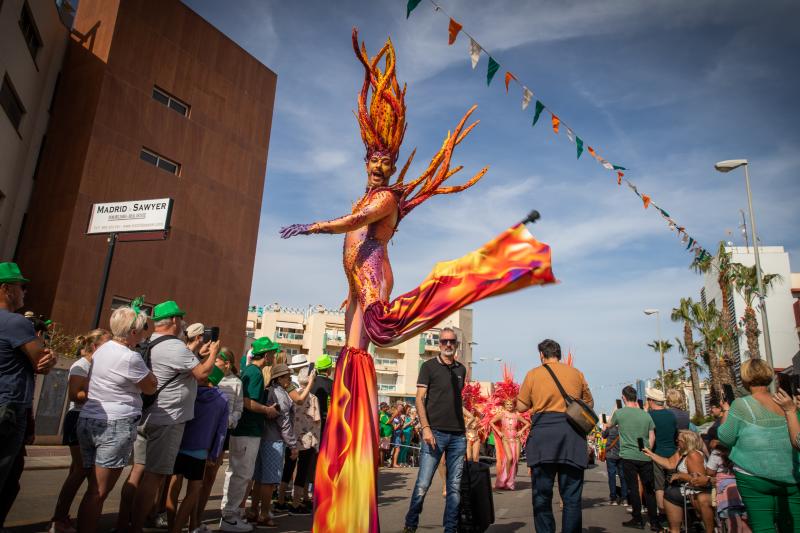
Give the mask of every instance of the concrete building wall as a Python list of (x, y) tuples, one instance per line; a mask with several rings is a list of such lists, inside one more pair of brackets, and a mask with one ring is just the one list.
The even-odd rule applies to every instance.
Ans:
[[(188, 311), (187, 320), (220, 326), (222, 338), (234, 351), (242, 348), (241, 328), (251, 287), (277, 76), (178, 0), (81, 0), (76, 16), (29, 213), (34, 213), (22, 234), (18, 262), (32, 282), (26, 306), (35, 312), (46, 314), (75, 332), (90, 328), (108, 243), (103, 235), (84, 235), (92, 203), (169, 197), (174, 199), (170, 235), (163, 241), (118, 243), (103, 306), (101, 324), (107, 324), (113, 298), (132, 298), (145, 293), (147, 304), (173, 298)], [(181, 165), (175, 174), (140, 159), (144, 148)], [(189, 106), (185, 115), (153, 98), (155, 87)]]
[[(790, 366), (792, 358), (800, 348), (794, 310), (794, 298), (792, 294), (792, 278), (788, 255), (781, 246), (763, 246), (758, 249), (763, 274), (779, 274), (781, 279), (776, 281), (767, 293), (766, 306), (769, 325), (774, 365), (777, 370)], [(715, 301), (718, 309), (722, 307), (722, 298), (715, 271), (705, 275), (703, 291), (707, 302)], [(755, 264), (753, 248), (737, 247), (727, 247), (726, 250), (731, 254), (731, 261), (750, 267)], [(732, 290), (735, 319), (739, 323), (744, 315), (745, 303), (743, 297), (737, 291)], [(743, 328), (738, 340), (740, 359), (744, 361), (750, 357)], [(763, 334), (758, 336), (761, 355), (765, 358), (764, 338)], [(762, 317), (758, 307), (754, 305), (760, 330), (763, 331)]]
[[(7, 79), (16, 93), (25, 111), (17, 129), (6, 113), (0, 110), (0, 257), (4, 262), (13, 258), (27, 205), (33, 188), (38, 157), (50, 116), (49, 109), (67, 43), (69, 30), (62, 22), (59, 7), (54, 0), (40, 0), (27, 2), (23, 0), (4, 0), (0, 6), (0, 83)], [(41, 45), (33, 54), (29, 48), (20, 23), (23, 11), (28, 9)]]
[[(314, 361), (322, 354), (327, 352), (334, 360), (345, 344), (344, 313), (337, 310), (330, 310), (322, 306), (313, 306), (303, 310), (284, 308), (277, 304), (269, 306), (251, 306), (247, 318), (246, 327), (248, 344), (255, 338), (266, 336), (281, 344), (287, 355), (301, 353), (306, 355), (310, 361)], [(473, 309), (462, 309), (427, 331), (395, 346), (384, 348), (371, 345), (369, 351), (373, 354), (377, 376), (379, 396), (384, 400), (395, 399), (411, 400), (415, 397), (417, 380), (420, 364), (439, 354), (438, 337), (441, 327), (450, 326), (456, 330), (460, 340), (459, 361), (468, 366), (472, 361)]]

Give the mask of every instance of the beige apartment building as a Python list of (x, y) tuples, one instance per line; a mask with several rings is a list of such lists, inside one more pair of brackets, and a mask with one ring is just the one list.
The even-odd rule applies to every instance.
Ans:
[[(320, 305), (299, 309), (286, 308), (276, 303), (268, 306), (251, 306), (248, 311), (246, 326), (246, 343), (248, 347), (254, 338), (267, 336), (281, 344), (287, 355), (305, 354), (310, 361), (314, 361), (325, 352), (334, 359), (345, 345), (344, 312), (328, 309)], [(457, 331), (460, 341), (459, 360), (468, 367), (472, 361), (473, 335), (473, 309), (462, 309), (447, 318), (433, 328), (395, 346), (384, 348), (371, 345), (369, 350), (374, 356), (377, 376), (379, 401), (409, 400), (415, 397), (417, 376), (421, 364), (439, 353), (438, 338), (441, 327), (451, 326)]]

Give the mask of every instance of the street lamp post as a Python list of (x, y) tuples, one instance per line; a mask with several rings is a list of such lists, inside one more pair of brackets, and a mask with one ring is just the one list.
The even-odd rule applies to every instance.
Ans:
[(666, 398), (666, 383), (665, 360), (663, 348), (663, 342), (661, 338), (660, 321), (660, 311), (657, 309), (645, 309), (644, 312), (647, 316), (655, 314), (657, 319), (657, 334), (658, 338), (657, 341), (659, 349), (660, 354), (661, 368), (662, 372), (661, 379), (662, 391)]
[(766, 362), (774, 369), (772, 354), (771, 342), (767, 314), (761, 267), (760, 262), (759, 245), (752, 202), (752, 198), (749, 175), (749, 165), (746, 159), (720, 161), (715, 164), (715, 169), (720, 172), (725, 173), (744, 165), (745, 180), (753, 245), (754, 247), (754, 254), (759, 301), (759, 307), (762, 319), (764, 334), (764, 340), (766, 356)]

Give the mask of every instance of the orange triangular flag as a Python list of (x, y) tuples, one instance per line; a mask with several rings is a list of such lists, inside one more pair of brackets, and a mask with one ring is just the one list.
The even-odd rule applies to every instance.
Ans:
[(552, 117), (552, 126), (555, 133), (558, 134), (560, 120), (556, 115), (551, 113)]
[(586, 148), (590, 154), (593, 158), (597, 158), (597, 155), (594, 149), (590, 146)]
[(624, 175), (624, 173), (620, 171), (617, 172), (618, 181), (618, 185), (621, 185), (621, 182)]
[(510, 72), (507, 71), (505, 74), (505, 85), (507, 93), (508, 93), (509, 89), (509, 83), (511, 79), (517, 80), (516, 76), (515, 76)]
[(458, 33), (462, 30), (462, 25), (455, 21), (454, 19), (450, 18), (449, 25), (449, 45), (453, 45), (455, 43)]
[(651, 199), (648, 195), (644, 194), (643, 193), (642, 198), (645, 210), (646, 209), (649, 207), (651, 200)]

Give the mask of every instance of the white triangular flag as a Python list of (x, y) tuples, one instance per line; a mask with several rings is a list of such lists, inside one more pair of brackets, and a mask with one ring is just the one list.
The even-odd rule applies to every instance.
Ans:
[(613, 165), (609, 162), (603, 159), (602, 166), (608, 170), (613, 170)]
[(479, 61), (482, 49), (478, 43), (471, 38), (470, 37), (469, 50), (472, 64), (472, 68), (475, 69)]
[(525, 110), (528, 106), (532, 98), (533, 94), (533, 92), (526, 87), (523, 86), (522, 109)]
[(573, 131), (569, 128), (567, 128), (566, 133), (570, 141), (574, 143), (575, 141), (575, 136)]

